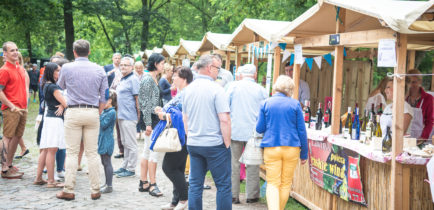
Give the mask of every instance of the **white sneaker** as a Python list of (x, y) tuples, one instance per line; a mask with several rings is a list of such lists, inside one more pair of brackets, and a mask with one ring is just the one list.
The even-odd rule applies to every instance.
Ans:
[(62, 172), (57, 172), (57, 176), (60, 178), (64, 178), (65, 176), (64, 171), (60, 171)]
[(162, 210), (173, 210), (175, 207), (171, 205), (173, 204), (169, 203), (167, 204), (166, 204), (162, 206), (161, 207)]
[(188, 201), (187, 201), (184, 203), (178, 202), (177, 206), (173, 209), (175, 210), (182, 210), (186, 209), (188, 205)]

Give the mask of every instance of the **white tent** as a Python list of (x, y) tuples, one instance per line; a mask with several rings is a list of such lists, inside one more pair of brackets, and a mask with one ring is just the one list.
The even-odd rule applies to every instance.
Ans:
[(180, 45), (176, 52), (176, 55), (183, 55), (196, 56), (196, 53), (199, 48), (201, 44), (201, 41), (195, 41), (185, 40), (181, 39), (180, 41)]
[(228, 48), (229, 43), (232, 36), (232, 34), (227, 34), (217, 33), (207, 32), (203, 38), (201, 42), (201, 44), (198, 50), (200, 52), (208, 51), (212, 50), (233, 51), (232, 49)]
[(177, 50), (178, 50), (179, 46), (163, 45), (162, 55), (169, 58), (173, 58), (174, 57)]
[(232, 34), (232, 36), (230, 39), (230, 43), (234, 45), (243, 45), (249, 43), (256, 42), (252, 39), (257, 33), (259, 40), (256, 41), (262, 41), (275, 42), (280, 40), (284, 36), (278, 36), (282, 30), (290, 26), (291, 22), (287, 21), (263, 20), (254, 19), (250, 19), (246, 18), (242, 22), (235, 30)]

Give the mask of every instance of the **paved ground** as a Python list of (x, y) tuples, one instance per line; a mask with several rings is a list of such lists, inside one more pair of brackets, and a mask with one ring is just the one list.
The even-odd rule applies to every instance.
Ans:
[[(74, 201), (65, 201), (57, 199), (55, 195), (58, 189), (48, 189), (43, 186), (35, 186), (33, 183), (36, 172), (38, 153), (38, 149), (35, 142), (35, 130), (30, 126), (34, 125), (34, 118), (30, 117), (25, 134), (25, 144), (30, 148), (30, 154), (21, 160), (13, 162), (21, 171), (25, 173), (22, 180), (10, 180), (0, 179), (0, 209), (91, 209), (160, 209), (159, 207), (171, 201), (172, 184), (164, 174), (161, 168), (162, 157), (160, 157), (157, 174), (157, 183), (164, 196), (157, 198), (151, 196), (147, 193), (141, 193), (137, 191), (138, 186), (139, 174), (131, 178), (114, 178), (113, 182), (114, 188), (114, 192), (110, 194), (103, 194), (100, 200), (94, 201), (90, 199), (90, 187), (87, 175), (87, 165), (85, 156), (83, 159), (83, 171), (78, 172), (76, 183), (76, 197)], [(204, 191), (203, 209), (215, 209), (216, 206), (215, 201), (215, 187), (212, 179), (207, 179), (206, 183), (212, 186), (212, 189)], [(233, 205), (233, 209), (247, 209), (251, 210), (258, 209), (266, 209), (266, 205), (258, 203), (251, 205), (245, 204), (244, 193), (240, 197), (243, 204)], [(117, 159), (112, 159), (115, 171), (120, 166), (121, 161)], [(140, 151), (143, 151), (143, 140), (139, 141)], [(102, 166), (101, 167), (101, 184), (104, 180)], [(21, 151), (18, 147), (17, 154)], [(137, 172), (139, 173), (139, 169), (137, 166)]]

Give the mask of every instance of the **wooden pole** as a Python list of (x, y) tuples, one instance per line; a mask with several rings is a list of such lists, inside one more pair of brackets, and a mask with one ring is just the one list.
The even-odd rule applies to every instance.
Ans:
[[(335, 55), (334, 66), (333, 79), (332, 110), (332, 119), (331, 134), (334, 135), (339, 134), (340, 118), (340, 114), (342, 98), (342, 93), (343, 87), (342, 89), (343, 71), (343, 46), (335, 46)], [(336, 20), (336, 33), (345, 32), (345, 25), (346, 9), (341, 8), (339, 14), (339, 19), (342, 21)], [(335, 198), (333, 198), (333, 205), (335, 205)], [(335, 208), (335, 206), (332, 207)]]
[[(431, 91), (434, 91), (434, 76), (433, 74), (431, 82)], [(434, 74), (434, 59), (433, 58), (432, 67), (432, 73)]]
[(415, 57), (416, 51), (414, 50), (409, 50), (408, 53), (408, 58), (407, 71), (415, 68)]
[[(281, 49), (280, 47), (276, 47), (275, 49), (274, 47), (274, 63), (273, 80), (273, 84), (275, 83), (280, 73), (281, 56)], [(304, 103), (303, 101), (302, 103)]]
[[(299, 90), (300, 76), (300, 72), (301, 64), (294, 64), (293, 73), (294, 87), (293, 98), (297, 100), (299, 99)], [(303, 101), (302, 103), (304, 103)]]
[(236, 49), (236, 72), (238, 72), (238, 70), (241, 64), (241, 54), (238, 49), (238, 46)]
[[(395, 77), (393, 83), (393, 110), (392, 117), (393, 115), (392, 134), (392, 155), (391, 178), (391, 191), (392, 193), (390, 201), (391, 201), (390, 209), (394, 209), (398, 210), (403, 209), (403, 199), (407, 200), (410, 198), (403, 198), (403, 165), (399, 163), (395, 160), (397, 156), (402, 153), (403, 149), (403, 138), (404, 130), (403, 132), (404, 118), (404, 98), (405, 80)], [(407, 34), (399, 34), (398, 32), (397, 37), (396, 49), (397, 55), (397, 65), (394, 69), (394, 74), (404, 74), (406, 70)], [(406, 176), (404, 179), (409, 179)]]
[(226, 54), (226, 62), (225, 69), (230, 71), (231, 73), (232, 71), (230, 68), (230, 51), (227, 51)]

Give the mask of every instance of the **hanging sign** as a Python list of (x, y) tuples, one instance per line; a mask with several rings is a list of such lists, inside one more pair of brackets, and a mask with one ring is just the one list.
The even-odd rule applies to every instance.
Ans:
[(378, 53), (377, 66), (380, 67), (396, 67), (397, 63), (396, 62), (395, 40), (391, 39), (381, 39), (379, 40), (378, 49)]
[(340, 42), (340, 34), (333, 34), (329, 35), (329, 45), (338, 45)]
[(360, 168), (359, 163), (360, 159), (360, 155), (340, 146), (334, 145), (326, 141), (320, 141), (308, 140), (309, 152), (309, 158), (310, 176), (313, 182), (329, 192), (338, 196), (343, 200), (350, 201), (367, 206), (362, 187)]
[(301, 44), (298, 44), (294, 45), (295, 63), (296, 64), (303, 64), (304, 62), (304, 60), (302, 54), (302, 46)]

